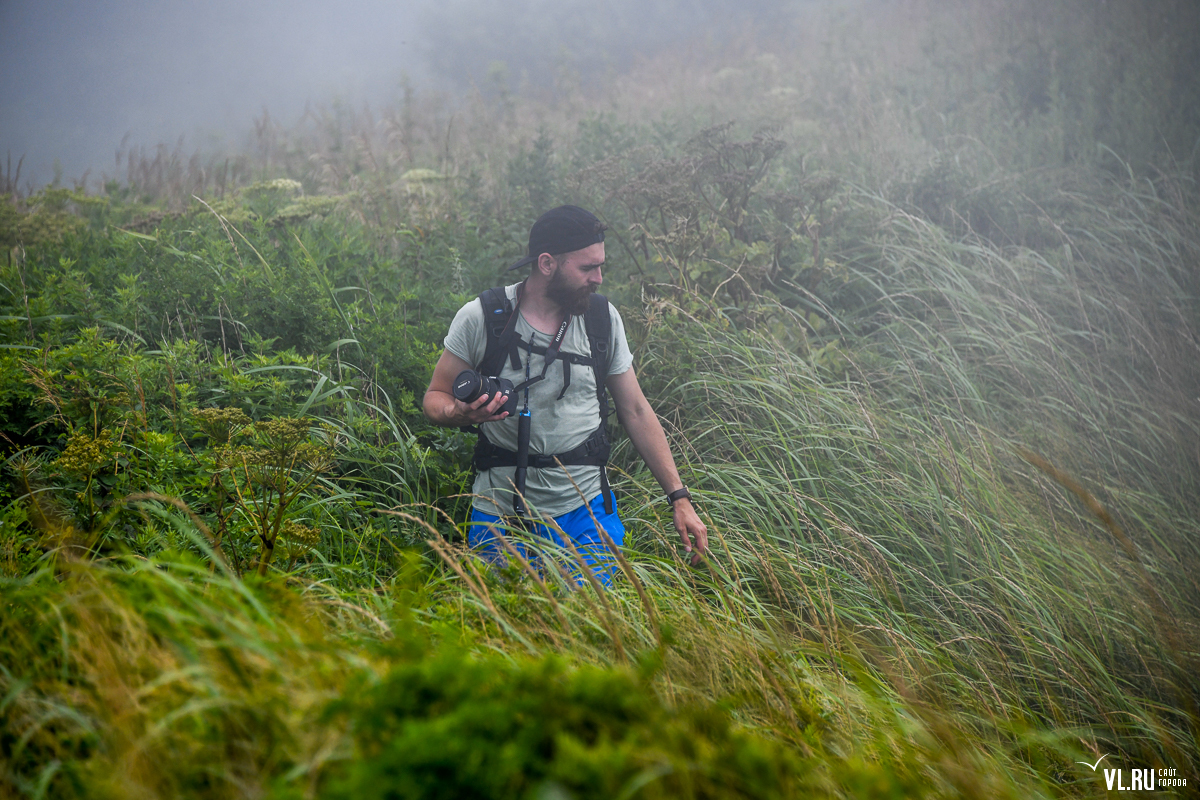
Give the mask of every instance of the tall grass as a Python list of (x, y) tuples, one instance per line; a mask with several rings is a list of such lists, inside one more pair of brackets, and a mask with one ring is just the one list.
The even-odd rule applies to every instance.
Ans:
[[(720, 698), (745, 728), (762, 730), (804, 757), (804, 786), (819, 796), (855, 796), (864, 791), (917, 796), (1014, 797), (1045, 792), (1044, 782), (1014, 748), (978, 740), (973, 729), (899, 693), (850, 652), (832, 653), (796, 638), (766, 614), (750, 593), (729, 580), (689, 577), (681, 563), (634, 557), (627, 567), (644, 581), (642, 593), (626, 584), (609, 593), (554, 591), (543, 593), (488, 573), (446, 549), (446, 562), (462, 570), (464, 584), (419, 558), (387, 594), (331, 595), (319, 584), (246, 583), (189, 560), (115, 561), (107, 564), (59, 562), (56, 576), (45, 571), (3, 586), (5, 607), (21, 610), (4, 621), (4, 776), (10, 789), (32, 796), (295, 796), (332, 788), (327, 780), (362, 759), (350, 718), (331, 710), (355, 702), (350, 692), (375, 692), (389, 673), (416, 662), (452, 670), (440, 680), (451, 681), (464, 631), (477, 648), (501, 650), (503, 658), (476, 655), (501, 672), (540, 660), (543, 653), (556, 651), (624, 675), (643, 675), (675, 709), (709, 706)], [(1051, 741), (1049, 753), (1070, 751)]]
[[(851, 276), (842, 291), (863, 300), (841, 323), (862, 334), (842, 336), (836, 359), (805, 357), (755, 333), (724, 333), (663, 300), (648, 306), (639, 360), (653, 384), (657, 406), (685, 442), (684, 453), (721, 542), (714, 553), (731, 575), (817, 640), (862, 648), (918, 696), (1001, 726), (1017, 721), (1077, 730), (1094, 747), (1114, 746), (1147, 761), (1192, 763), (1196, 747), (1197, 586), (1195, 445), (1198, 432), (1187, 395), (1196, 381), (1194, 235), (1189, 208), (1147, 196), (1145, 185), (1120, 188), (1103, 216), (1118, 223), (1097, 234), (1065, 228), (1062, 258), (1014, 248), (1003, 250), (977, 237), (955, 240), (942, 229), (885, 204), (877, 240), (847, 255)], [(1130, 533), (1117, 529), (1109, 512), (1070, 475), (1089, 481)], [(1147, 303), (1143, 292), (1153, 284), (1157, 302)]]
[(1094, 198), (1067, 196), (1070, 208), (1056, 229), (1059, 247), (1037, 251), (1021, 248), (1002, 250), (975, 236), (956, 241), (937, 227), (895, 209), (876, 251), (855, 260), (858, 278), (870, 282), (875, 294), (861, 313), (881, 328), (871, 336), (890, 369), (907, 374), (908, 396), (936, 397), (938, 417), (968, 416), (994, 428), (1017, 430), (1096, 477), (1107, 473), (1124, 484), (1151, 491), (1172, 487), (1168, 496), (1190, 508), (1197, 496), (1192, 458), (1198, 437), (1190, 394), (1199, 381), (1200, 349), (1193, 300), (1197, 289), (1195, 219), (1191, 200), (1161, 196), (1178, 189), (1169, 181), (1109, 187)]
[[(879, 384), (828, 385), (811, 366), (766, 342), (711, 337), (681, 317), (673, 317), (671, 333), (649, 339), (663, 353), (643, 356), (651, 364), (673, 351), (678, 337), (696, 336), (706, 357), (662, 395), (686, 420), (689, 466), (716, 533), (715, 557), (731, 578), (786, 614), (802, 632), (836, 651), (849, 646), (870, 653), (881, 669), (945, 712), (1002, 725), (1010, 720), (1071, 729), (1142, 758), (1187, 761), (1193, 739), (1187, 698), (1195, 691), (1196, 630), (1193, 625), (1195, 553), (1182, 544), (1196, 534), (1196, 521), (1159, 499), (1133, 507), (1140, 516), (1155, 508), (1157, 525), (1170, 531), (1171, 548), (1143, 547), (1135, 564), (1058, 489), (1014, 455), (1013, 442), (967, 419), (949, 420), (911, 398), (900, 404)], [(1169, 616), (1159, 620), (1148, 600), (1150, 591), (1163, 596)]]

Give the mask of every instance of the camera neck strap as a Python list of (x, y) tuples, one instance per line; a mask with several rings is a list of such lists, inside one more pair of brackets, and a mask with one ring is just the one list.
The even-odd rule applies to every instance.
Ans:
[[(531, 378), (531, 364), (534, 347), (533, 339), (536, 333), (531, 333), (529, 342), (523, 342), (518, 338), (518, 343), (523, 344), (527, 353), (525, 363), (525, 381), (514, 388), (514, 391), (525, 390), (525, 395), (526, 406), (528, 402), (528, 390), (530, 386), (544, 379), (549, 368), (558, 357), (566, 333), (570, 326), (572, 316), (568, 313), (563, 320), (551, 342), (547, 347), (545, 352), (543, 369), (539, 375)], [(519, 303), (517, 308), (514, 312), (514, 318), (519, 312)]]
[[(557, 358), (571, 321), (569, 312), (562, 321), (553, 339), (545, 352), (543, 369), (536, 378), (531, 377), (531, 365), (534, 348), (533, 340), (536, 333), (531, 331), (529, 343), (525, 343), (526, 350), (525, 369), (525, 381), (512, 391), (516, 392), (524, 389), (524, 407), (518, 415), (518, 436), (514, 482), (515, 490), (513, 500), (514, 512), (519, 519), (525, 519), (527, 512), (524, 498), (526, 486), (531, 429), (530, 396), (530, 386), (545, 378), (548, 368)], [(519, 315), (521, 292), (519, 288), (517, 306), (513, 313), (514, 320)], [(519, 335), (516, 341), (520, 342)]]

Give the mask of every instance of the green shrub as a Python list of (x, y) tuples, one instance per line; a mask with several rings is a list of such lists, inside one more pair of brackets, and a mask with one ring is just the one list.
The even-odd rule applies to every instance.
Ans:
[(348, 716), (356, 745), (355, 758), (324, 784), (322, 798), (521, 798), (530, 797), (619, 798), (705, 798), (802, 796), (808, 770), (794, 752), (774, 742), (736, 730), (728, 714), (711, 704), (667, 709), (646, 685), (625, 671), (588, 668), (569, 670), (557, 659), (510, 662), (447, 651), (392, 670), (378, 685), (350, 693), (339, 711)]

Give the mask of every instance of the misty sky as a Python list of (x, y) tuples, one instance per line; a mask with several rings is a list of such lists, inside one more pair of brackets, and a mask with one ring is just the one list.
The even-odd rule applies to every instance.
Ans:
[(0, 0), (0, 159), (25, 157), (20, 184), (37, 186), (52, 180), (54, 159), (62, 161), (64, 184), (91, 168), (91, 188), (102, 175), (123, 178), (114, 154), (127, 134), (130, 146), (175, 145), (180, 135), (186, 136), (183, 152), (243, 149), (243, 139), (264, 107), (287, 128), (300, 119), (307, 102), (324, 105), (337, 98), (356, 104), (391, 105), (401, 94), (405, 76), (417, 87), (457, 88), (494, 85), (494, 67), (502, 62), (511, 86), (545, 87), (562, 71), (563, 59), (582, 76), (605, 76), (622, 71), (639, 58), (686, 40), (730, 37), (749, 24), (764, 32), (777, 28), (782, 9), (816, 0), (516, 0), (492, 3), (475, 0), (344, 0), (334, 3), (315, 0), (214, 0), (204, 3), (175, 0)]
[(52, 179), (54, 158), (61, 159), (65, 183), (91, 168), (93, 177), (116, 174), (115, 151), (128, 133), (129, 143), (150, 146), (186, 135), (188, 153), (220, 136), (241, 136), (265, 105), (273, 116), (290, 125), (303, 111), (306, 101), (327, 102), (336, 95), (352, 101), (390, 102), (404, 73), (419, 78), (421, 46), (413, 35), (418, 3), (375, 0), (331, 3), (312, 0), (211, 0), (201, 3), (172, 0), (116, 0), (100, 3), (77, 0), (0, 0), (0, 27), (5, 45), (0, 49), (0, 158), (26, 156), (20, 182), (44, 183)]

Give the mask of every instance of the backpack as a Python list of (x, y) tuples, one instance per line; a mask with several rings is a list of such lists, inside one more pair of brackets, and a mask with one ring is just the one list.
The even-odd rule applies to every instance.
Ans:
[[(611, 319), (608, 299), (603, 295), (591, 294), (588, 308), (584, 315), (585, 329), (590, 344), (590, 358), (561, 351), (556, 358), (563, 363), (564, 386), (559, 398), (563, 397), (570, 383), (571, 365), (588, 366), (593, 370), (600, 412), (600, 423), (584, 442), (567, 452), (555, 454), (528, 454), (528, 466), (538, 468), (556, 467), (560, 463), (564, 465), (591, 465), (600, 467), (601, 484), (606, 514), (613, 514), (612, 496), (605, 468), (612, 448), (607, 435), (608, 400), (606, 386), (607, 373), (610, 362)], [(475, 369), (482, 375), (498, 376), (507, 358), (515, 370), (521, 367), (520, 352), (521, 340), (515, 329), (517, 316), (503, 286), (485, 290), (478, 296), (483, 308), (487, 339), (484, 356)], [(495, 446), (480, 430), (474, 456), (474, 467), (480, 471), (497, 467), (516, 466), (518, 453)], [(529, 349), (534, 353), (545, 354), (547, 347), (534, 345)]]

